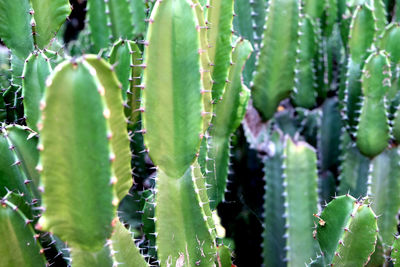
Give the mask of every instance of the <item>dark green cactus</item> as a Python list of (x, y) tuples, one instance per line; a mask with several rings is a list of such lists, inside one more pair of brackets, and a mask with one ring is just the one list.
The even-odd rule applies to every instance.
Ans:
[(271, 0), (269, 4), (267, 16), (266, 27), (263, 36), (263, 41), (261, 45), (260, 52), (256, 69), (256, 73), (253, 78), (253, 97), (254, 105), (260, 112), (264, 120), (270, 119), (275, 112), (281, 100), (287, 97), (293, 89), (294, 83), (295, 64), (297, 43), (299, 27), (299, 12), (300, 8), (299, 1), (295, 0), (287, 0), (283, 1), (275, 0)]
[(363, 97), (357, 132), (357, 145), (361, 153), (365, 154), (366, 156), (373, 157), (379, 154), (388, 146), (390, 130), (387, 115), (386, 93), (391, 85), (391, 78), (390, 63), (387, 55), (383, 52), (374, 52), (367, 60), (363, 69), (362, 82), (362, 93)]

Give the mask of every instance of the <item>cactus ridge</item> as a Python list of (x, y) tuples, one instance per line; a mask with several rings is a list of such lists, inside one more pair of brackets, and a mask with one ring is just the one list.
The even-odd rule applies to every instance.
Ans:
[(200, 4), (195, 0), (195, 7), (197, 22), (198, 22), (197, 27), (200, 32), (200, 41), (201, 51), (200, 55), (201, 61), (201, 71), (202, 81), (203, 87), (201, 91), (202, 96), (202, 100), (204, 108), (203, 123), (203, 134), (207, 131), (210, 125), (213, 114), (212, 87), (213, 87), (212, 72), (212, 64), (209, 57), (209, 53), (210, 45), (208, 41), (208, 36), (209, 26), (206, 24), (204, 10)]
[(212, 65), (211, 72), (213, 81), (212, 92), (212, 98), (213, 102), (218, 102), (223, 95), (225, 84), (231, 82), (228, 77), (229, 68), (232, 64), (231, 52), (232, 46), (233, 22), (234, 4), (233, 0), (220, 1), (214, 0), (210, 0), (209, 8), (207, 12), (207, 26), (209, 27), (207, 34), (209, 47), (208, 52), (209, 59)]
[(213, 211), (221, 201), (223, 201), (227, 186), (227, 181), (230, 151), (230, 137), (239, 126), (243, 118), (246, 111), (250, 93), (246, 86), (243, 85), (242, 80), (241, 73), (247, 60), (252, 52), (252, 48), (250, 42), (239, 38), (236, 42), (233, 50), (232, 57), (233, 64), (229, 71), (229, 78), (231, 81), (226, 86), (221, 100), (215, 107), (215, 115), (211, 122), (212, 125), (209, 130), (209, 135), (206, 141), (207, 147), (206, 155), (200, 155), (207, 158), (206, 162), (202, 166), (203, 172), (207, 178), (207, 183), (211, 185), (208, 191), (209, 197), (212, 200), (211, 205)]

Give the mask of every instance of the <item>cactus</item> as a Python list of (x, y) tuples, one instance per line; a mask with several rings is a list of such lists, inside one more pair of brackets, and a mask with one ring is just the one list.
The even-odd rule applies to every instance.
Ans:
[(209, 24), (209, 29), (207, 33), (208, 42), (210, 46), (208, 53), (211, 64), (213, 65), (211, 69), (213, 82), (212, 91), (212, 97), (213, 101), (218, 102), (224, 91), (225, 83), (229, 83), (228, 73), (229, 67), (232, 63), (230, 48), (232, 45), (232, 35), (233, 31), (232, 27), (234, 2), (233, 0), (220, 1), (216, 0), (210, 0), (210, 7), (207, 13), (207, 21)]
[[(103, 247), (107, 237), (111, 235), (111, 224), (115, 207), (118, 203), (116, 196), (114, 184), (118, 181), (111, 164), (116, 160), (116, 156), (113, 152), (111, 144), (112, 132), (110, 128), (111, 107), (105, 105), (105, 91), (114, 89), (105, 86), (97, 78), (95, 69), (90, 66), (85, 60), (73, 62), (66, 61), (57, 67), (48, 81), (40, 129), (41, 133), (41, 140), (39, 147), (41, 154), (41, 161), (38, 168), (41, 172), (44, 193), (43, 198), (43, 205), (46, 209), (36, 228), (50, 230), (62, 239), (67, 241), (73, 248), (95, 252)], [(90, 134), (86, 132), (84, 126), (88, 121), (94, 121), (96, 126)], [(85, 193), (91, 188), (97, 188), (98, 192), (92, 196)], [(79, 97), (78, 91), (91, 101), (89, 105)], [(64, 195), (69, 201), (69, 209), (58, 195)], [(93, 145), (87, 149), (79, 143), (86, 144), (90, 139)], [(73, 108), (71, 113), (64, 112), (66, 107)], [(64, 88), (63, 93), (57, 92), (60, 87)], [(95, 211), (91, 207), (97, 206), (101, 208)], [(79, 115), (86, 110), (86, 116)], [(61, 125), (68, 130), (63, 132)], [(63, 158), (57, 156), (61, 151)], [(65, 118), (58, 119), (63, 113)], [(73, 221), (82, 222), (74, 225)], [(88, 215), (91, 211), (94, 215)]]
[(249, 1), (241, 0), (234, 0), (234, 10), (235, 14), (233, 22), (234, 29), (237, 34), (250, 41), (255, 51), (250, 57), (246, 63), (245, 68), (243, 72), (243, 79), (246, 86), (250, 87), (250, 83), (252, 79), (254, 70), (255, 70), (256, 56), (258, 55), (262, 39), (263, 27), (265, 23), (265, 14), (267, 2), (262, 0)]
[(372, 12), (368, 6), (358, 6), (351, 21), (349, 37), (349, 53), (350, 55), (348, 61), (346, 79), (346, 86), (344, 99), (345, 105), (345, 119), (348, 125), (348, 129), (351, 133), (355, 132), (355, 126), (357, 125), (358, 117), (358, 113), (360, 108), (361, 86), (360, 79), (361, 81), (361, 71), (363, 68), (364, 61), (367, 56), (367, 49), (369, 49), (372, 43), (375, 33), (375, 26)]
[(372, 201), (372, 207), (376, 214), (380, 216), (378, 222), (379, 231), (385, 251), (387, 250), (387, 246), (391, 245), (393, 233), (396, 233), (398, 221), (397, 215), (400, 205), (397, 192), (399, 192), (400, 188), (397, 187), (397, 178), (399, 167), (399, 152), (397, 148), (393, 148), (385, 151), (378, 156), (371, 162), (372, 168), (370, 176), (370, 185), (367, 187)]
[(0, 264), (3, 266), (45, 266), (45, 259), (41, 252), (42, 248), (36, 239), (35, 234), (29, 219), (24, 214), (16, 205), (8, 200), (9, 193), (1, 199), (0, 212), (0, 230), (1, 234), (7, 242), (2, 242), (0, 248), (3, 256), (0, 260)]
[(367, 195), (367, 190), (368, 180), (370, 168), (370, 162), (371, 162), (369, 158), (361, 154), (357, 147), (351, 141), (350, 137), (346, 131), (342, 136), (342, 161), (340, 167), (341, 172), (339, 178), (340, 182), (338, 190), (339, 194), (343, 195), (348, 193), (356, 197), (361, 197)]
[(113, 38), (111, 34), (110, 23), (110, 19), (108, 15), (110, 11), (106, 5), (106, 1), (100, 0), (92, 0), (87, 2), (87, 24), (90, 31), (90, 38), (94, 51), (94, 52), (98, 52), (102, 49), (106, 49)]
[(387, 116), (386, 100), (385, 96), (390, 86), (391, 75), (390, 68), (390, 63), (387, 55), (383, 52), (377, 52), (370, 55), (365, 64), (362, 77), (362, 90), (363, 98), (361, 112), (358, 125), (357, 134), (357, 145), (361, 153), (365, 154), (366, 156), (373, 157), (380, 153), (388, 146), (389, 138), (389, 124)]
[(51, 40), (56, 34), (58, 30), (69, 14), (71, 10), (68, 0), (46, 1), (36, 1), (20, 0), (12, 4), (8, 1), (0, 1), (0, 8), (1, 12), (0, 21), (2, 25), (0, 29), (0, 36), (8, 47), (12, 50), (13, 54), (12, 59), (12, 73), (16, 84), (21, 85), (21, 76), (23, 68), (23, 61), (36, 47), (42, 49), (46, 48)]
[(316, 80), (315, 73), (315, 65), (313, 60), (316, 54), (316, 40), (315, 27), (311, 19), (307, 15), (303, 15), (300, 19), (300, 25), (298, 45), (298, 54), (296, 60), (295, 75), (294, 79), (293, 100), (297, 107), (312, 108), (316, 103), (317, 93), (315, 89)]
[(369, 257), (374, 251), (375, 244), (377, 240), (377, 220), (376, 216), (368, 204), (359, 201), (348, 195), (338, 197), (329, 203), (318, 218), (318, 223), (316, 235), (322, 251), (324, 254), (325, 260), (328, 264), (341, 266), (345, 265), (358, 266), (363, 266), (369, 261)]
[(328, 99), (324, 102), (322, 109), (321, 128), (320, 126), (319, 140), (320, 156), (319, 154), (320, 162), (320, 167), (322, 171), (330, 170), (335, 171), (335, 166), (337, 166), (339, 162), (340, 150), (340, 140), (342, 128), (342, 124), (338, 107), (338, 100), (334, 98)]
[(232, 59), (233, 65), (230, 69), (228, 78), (229, 77), (230, 82), (225, 86), (221, 101), (215, 107), (215, 116), (212, 120), (209, 132), (209, 136), (206, 141), (208, 146), (207, 155), (207, 160), (204, 173), (210, 188), (207, 192), (211, 201), (210, 205), (212, 209), (215, 209), (219, 203), (223, 200), (227, 182), (230, 145), (230, 137), (239, 126), (246, 111), (248, 101), (251, 92), (242, 83), (241, 72), (247, 59), (252, 51), (250, 43), (245, 40), (238, 39), (235, 44), (235, 47), (232, 53)]
[(31, 3), (33, 10), (33, 15), (34, 21), (31, 25), (34, 30), (33, 32), (33, 36), (35, 43), (39, 49), (43, 49), (47, 47), (50, 41), (50, 40), (54, 38), (57, 32), (71, 11), (71, 8), (68, 0), (56, 0), (58, 1), (49, 0), (45, 1), (41, 0), (32, 0)]
[(286, 257), (284, 249), (286, 243), (285, 234), (285, 217), (281, 215), (286, 211), (284, 207), (285, 199), (283, 181), (283, 149), (283, 137), (277, 131), (271, 135), (271, 141), (272, 143), (269, 155), (264, 162), (266, 186), (265, 191), (266, 192), (264, 206), (264, 217), (263, 250), (263, 258), (272, 266), (284, 265), (283, 261)]
[[(317, 188), (316, 156), (314, 150), (303, 143), (299, 143), (295, 144), (291, 139), (287, 138), (284, 151), (283, 172), (283, 181), (285, 201), (284, 206), (286, 211), (283, 215), (286, 219), (285, 228), (287, 226), (285, 236), (287, 237), (285, 249), (286, 251), (286, 258), (290, 266), (297, 266), (306, 262), (309, 258), (314, 256), (317, 246), (316, 242), (312, 237), (311, 231), (314, 221), (311, 215), (317, 212), (317, 205), (318, 201)], [(303, 181), (300, 185), (297, 181), (299, 180)], [(297, 244), (302, 244), (302, 246), (297, 246)]]
[(1, 39), (7, 44), (8, 48), (12, 49), (15, 57), (19, 57), (24, 58), (28, 56), (30, 52), (34, 50), (34, 45), (31, 24), (31, 16), (27, 16), (30, 14), (30, 6), (29, 1), (25, 0), (20, 0), (17, 2), (12, 3), (5, 0), (0, 2), (1, 14), (0, 19), (1, 23), (0, 34)]
[[(0, 195), (4, 197), (9, 190), (14, 190), (22, 194), (29, 203), (35, 203), (39, 197), (39, 194), (37, 188), (39, 185), (39, 175), (35, 169), (38, 159), (38, 154), (36, 150), (37, 140), (35, 136), (35, 133), (21, 126), (9, 126), (1, 128), (0, 142), (0, 146), (2, 158), (1, 163), (2, 164), (0, 178), (1, 180)], [(13, 176), (13, 180), (9, 178)]]
[[(84, 28), (75, 41), (64, 42), (63, 36), (70, 34), (67, 26), (61, 26), (72, 10), (67, 0), (19, 0), (15, 2), (0, 0), (0, 231), (7, 242), (1, 245), (2, 255), (0, 266), (218, 266), (269, 266), (374, 266), (399, 265), (398, 243), (392, 236), (397, 236), (399, 201), (398, 175), (399, 171), (399, 95), (398, 2), (378, 0), (304, 0), (226, 0), (88, 0)], [(254, 233), (262, 227), (247, 226), (263, 219), (262, 248), (250, 249)], [(265, 178), (265, 197), (263, 207), (255, 200), (257, 191), (247, 192), (262, 186), (262, 174)], [(227, 210), (233, 205), (238, 213), (228, 219)], [(238, 238), (245, 234), (249, 244)], [(242, 223), (238, 234), (237, 220)]]
[(390, 256), (393, 263), (395, 267), (399, 266), (400, 258), (400, 249), (399, 240), (398, 242), (399, 237), (397, 236), (396, 235), (395, 239), (394, 243), (393, 243), (391, 251), (391, 255)]
[(43, 53), (35, 53), (37, 54), (32, 54), (26, 59), (24, 67), (23, 76), (23, 84), (22, 95), (24, 100), (24, 111), (27, 123), (30, 128), (38, 132), (37, 126), (40, 116), (40, 102), (43, 96), (45, 88), (45, 82), (52, 70), (50, 65), (49, 60)]
[(206, 24), (204, 17), (205, 16), (204, 9), (201, 5), (197, 3), (195, 6), (196, 17), (198, 21), (198, 28), (200, 32), (200, 46), (201, 51), (200, 55), (201, 61), (201, 72), (203, 89), (202, 92), (202, 98), (204, 107), (203, 128), (203, 132), (206, 132), (210, 125), (212, 117), (212, 101), (212, 93), (213, 83), (211, 69), (212, 71), (212, 64), (209, 57), (209, 50), (211, 46), (207, 35), (209, 30), (209, 28)]
[[(299, 2), (295, 0), (282, 1), (276, 0), (271, 0), (269, 4), (267, 15), (266, 28), (263, 34), (263, 41), (261, 47), (255, 74), (253, 78), (253, 97), (254, 105), (260, 112), (264, 120), (270, 119), (273, 115), (281, 100), (287, 97), (293, 89), (294, 81), (294, 73), (296, 52), (298, 35), (299, 13)], [(282, 32), (288, 33), (283, 36)]]

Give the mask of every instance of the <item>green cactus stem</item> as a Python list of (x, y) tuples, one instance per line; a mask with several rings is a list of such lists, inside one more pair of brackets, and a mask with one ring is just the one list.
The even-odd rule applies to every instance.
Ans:
[(367, 195), (368, 180), (370, 164), (371, 160), (367, 157), (360, 153), (359, 149), (351, 142), (351, 138), (347, 132), (342, 132), (342, 144), (341, 142), (342, 151), (339, 179), (340, 183), (339, 185), (338, 192), (341, 196), (348, 193), (356, 197), (362, 197)]
[(129, 0), (130, 5), (130, 9), (132, 12), (131, 18), (133, 22), (134, 31), (134, 35), (143, 37), (145, 35), (146, 31), (146, 22), (145, 24), (146, 18), (146, 10), (145, 1), (141, 0)]
[(255, 51), (250, 57), (246, 63), (243, 73), (243, 81), (246, 86), (250, 87), (250, 83), (253, 77), (253, 72), (255, 71), (256, 55), (258, 55), (259, 50), (262, 39), (263, 30), (264, 24), (265, 26), (266, 8), (267, 4), (266, 1), (260, 0), (249, 1), (245, 0), (236, 0), (234, 4), (234, 10), (235, 14), (233, 22), (234, 28), (236, 33), (242, 37), (250, 41)]
[(247, 108), (247, 104), (250, 96), (250, 91), (242, 83), (242, 78), (241, 73), (245, 63), (252, 51), (251, 43), (246, 40), (238, 39), (232, 54), (232, 60), (234, 63), (229, 72), (229, 76), (230, 83), (226, 85), (222, 99), (215, 107), (215, 116), (212, 121), (212, 126), (210, 130), (210, 136), (208, 142), (209, 147), (207, 153), (209, 159), (206, 163), (207, 169), (204, 174), (207, 178), (207, 182), (210, 186), (207, 192), (211, 201), (211, 208), (214, 210), (220, 202), (224, 199), (224, 195), (226, 190), (228, 170), (230, 145), (230, 137), (239, 126), (245, 114)]
[(285, 209), (284, 205), (285, 201), (283, 181), (283, 150), (284, 152), (283, 136), (277, 132), (275, 132), (270, 136), (269, 155), (264, 159), (265, 187), (264, 209), (263, 242), (263, 259), (266, 266), (285, 266), (284, 260), (286, 255), (284, 248), (286, 244), (285, 233), (285, 218), (281, 215), (285, 213)]
[(71, 12), (71, 8), (70, 4), (68, 0), (30, 0), (34, 13), (33, 12), (35, 32), (34, 30), (33, 34), (35, 43), (39, 49), (43, 49), (47, 47), (49, 43), (56, 35), (59, 29)]
[(400, 245), (399, 236), (395, 236), (395, 240), (392, 246), (391, 254), (390, 256), (393, 263), (395, 267), (396, 267), (400, 266)]
[[(169, 176), (178, 178), (182, 176), (194, 161), (201, 141), (203, 108), (201, 91), (203, 86), (200, 73), (201, 61), (199, 53), (200, 45), (199, 33), (196, 29), (197, 24), (194, 8), (184, 1), (169, 0), (164, 2), (157, 1), (152, 13), (148, 34), (148, 45), (144, 51), (145, 65), (143, 81), (144, 88), (143, 93), (142, 107), (144, 111), (143, 116), (143, 132), (145, 132), (145, 144), (154, 163)], [(185, 38), (179, 36), (184, 32)], [(187, 72), (188, 68), (192, 71)]]
[(368, 187), (368, 193), (371, 198), (371, 206), (375, 213), (379, 216), (378, 221), (379, 233), (382, 239), (382, 243), (385, 245), (385, 252), (387, 247), (391, 245), (393, 238), (393, 233), (397, 232), (398, 218), (398, 211), (400, 208), (400, 200), (399, 196), (400, 188), (398, 181), (400, 178), (400, 168), (399, 163), (400, 159), (399, 148), (392, 148), (383, 152), (372, 160), (372, 171), (370, 175), (370, 183)]
[(24, 214), (15, 204), (9, 201), (7, 197), (0, 200), (0, 233), (4, 241), (0, 243), (0, 249), (2, 256), (0, 259), (0, 266), (20, 266), (35, 267), (46, 266), (46, 261), (43, 255), (42, 248), (35, 237), (35, 233), (32, 227), (31, 221)]
[(23, 194), (25, 199), (30, 203), (35, 199), (40, 198), (37, 190), (38, 176), (37, 172), (34, 169), (38, 159), (38, 155), (36, 148), (37, 140), (34, 138), (27, 140), (29, 133), (21, 126), (9, 126), (1, 128), (0, 141), (1, 158), (0, 175), (0, 182), (1, 186), (0, 191), (0, 195), (3, 196), (10, 190), (19, 193)]
[(98, 53), (102, 49), (107, 48), (113, 37), (111, 33), (109, 11), (108, 7), (106, 5), (106, 1), (102, 0), (88, 0), (87, 3), (87, 22), (88, 28), (90, 32), (90, 39), (92, 43), (93, 47), (93, 52)]
[(26, 120), (28, 126), (35, 131), (38, 132), (37, 126), (40, 116), (40, 102), (44, 94), (45, 87), (45, 83), (47, 78), (50, 74), (52, 70), (50, 65), (49, 60), (43, 53), (39, 52), (35, 52), (28, 57), (25, 62), (23, 74), (22, 92), (24, 108), (24, 113)]
[(196, 5), (195, 4), (196, 17), (198, 21), (198, 28), (200, 32), (200, 39), (201, 51), (200, 55), (201, 59), (201, 72), (203, 88), (202, 91), (202, 95), (204, 108), (203, 125), (203, 132), (204, 134), (207, 130), (209, 128), (213, 113), (212, 98), (212, 91), (213, 83), (211, 71), (212, 69), (212, 65), (209, 58), (209, 50), (210, 46), (208, 42), (208, 36), (207, 36), (209, 28), (205, 21), (205, 17), (204, 10), (199, 3), (195, 1)]
[(360, 202), (348, 195), (344, 195), (336, 198), (329, 203), (324, 209), (319, 217), (316, 235), (322, 251), (326, 259), (326, 263), (332, 266), (364, 266), (369, 260), (371, 255), (374, 251), (375, 245), (377, 241), (377, 217), (372, 210), (369, 205)]
[(321, 126), (319, 130), (318, 148), (320, 153), (319, 155), (320, 161), (320, 167), (322, 171), (329, 170), (335, 171), (336, 166), (339, 164), (340, 152), (340, 140), (342, 132), (342, 123), (340, 114), (338, 106), (338, 101), (336, 98), (332, 98), (326, 100), (323, 105), (322, 110)]
[(107, 6), (108, 7), (112, 33), (115, 41), (120, 38), (127, 39), (133, 39), (134, 30), (133, 25), (132, 16), (130, 8), (131, 8), (129, 1), (125, 0), (114, 0), (110, 1), (105, 1)]
[(29, 0), (20, 0), (14, 1), (2, 0), (0, 3), (0, 37), (8, 47), (12, 50), (16, 57), (25, 59), (34, 48), (33, 37), (32, 33), (31, 22), (32, 14), (30, 5)]
[(298, 43), (298, 52), (296, 60), (296, 64), (294, 82), (293, 97), (294, 103), (298, 106), (306, 108), (312, 108), (316, 103), (317, 92), (315, 87), (316, 83), (315, 68), (314, 59), (316, 55), (318, 46), (315, 31), (315, 27), (310, 17), (303, 15), (300, 19), (300, 24), (299, 31), (300, 31)]
[(216, 248), (211, 234), (213, 230), (209, 228), (208, 219), (204, 211), (204, 206), (209, 204), (202, 202), (195, 186), (195, 177), (190, 167), (181, 178), (170, 177), (161, 170), (159, 170), (156, 185), (157, 192), (156, 197), (155, 224), (156, 222), (158, 255), (161, 266), (175, 265), (188, 266), (213, 266), (216, 255)]
[(315, 150), (305, 143), (301, 142), (294, 143), (290, 138), (286, 137), (284, 150), (283, 173), (283, 181), (285, 201), (284, 205), (285, 209), (284, 217), (286, 221), (285, 225), (286, 229), (285, 237), (286, 239), (286, 258), (289, 266), (297, 266), (304, 265), (311, 258), (315, 256), (318, 246), (312, 235), (312, 228), (314, 224), (314, 220), (312, 215), (316, 213), (318, 208), (317, 179), (317, 162)]
[(359, 118), (360, 107), (362, 94), (361, 87), (361, 77), (364, 61), (368, 55), (367, 51), (370, 47), (373, 41), (375, 34), (375, 26), (373, 12), (366, 4), (362, 6), (358, 6), (351, 21), (349, 37), (349, 51), (350, 57), (348, 61), (346, 80), (346, 86), (344, 99), (345, 105), (345, 119), (347, 123), (348, 130), (352, 133), (356, 132), (356, 128)]
[(231, 62), (231, 48), (232, 43), (234, 2), (233, 0), (227, 0), (223, 1), (215, 0), (210, 0), (209, 9), (207, 12), (207, 25), (209, 28), (207, 34), (209, 46), (208, 53), (210, 61), (212, 64), (211, 72), (213, 81), (212, 92), (212, 97), (213, 101), (218, 102), (224, 91), (225, 84), (229, 82), (228, 73)]
[(361, 114), (359, 120), (357, 132), (357, 145), (361, 153), (367, 156), (372, 157), (376, 156), (388, 146), (389, 138), (389, 124), (387, 116), (386, 94), (391, 84), (391, 77), (390, 64), (387, 54), (381, 51), (381, 52), (373, 52), (367, 60), (363, 69), (362, 82), (362, 90), (363, 98), (361, 110)]
[(254, 105), (260, 112), (264, 120), (269, 120), (275, 112), (281, 100), (288, 97), (293, 88), (294, 82), (294, 74), (296, 53), (298, 34), (298, 26), (300, 5), (298, 0), (284, 0), (286, 1), (271, 0), (269, 4), (265, 30), (255, 74), (253, 78), (253, 83), (252, 94)]
[(95, 70), (100, 82), (105, 89), (104, 92), (104, 96), (108, 110), (110, 111), (110, 121), (109, 125), (111, 132), (111, 138), (108, 134), (114, 157), (113, 167), (116, 180), (115, 188), (117, 196), (120, 202), (127, 194), (132, 185), (133, 181), (131, 173), (131, 154), (129, 148), (129, 137), (126, 129), (127, 127), (126, 121), (121, 104), (122, 102), (120, 91), (120, 85), (112, 67), (99, 57), (92, 55), (86, 55), (85, 59)]
[[(45, 211), (35, 228), (51, 231), (78, 251), (96, 252), (102, 249), (107, 239), (111, 236), (112, 228), (112, 222), (118, 201), (115, 190), (115, 184), (117, 180), (113, 166), (116, 159), (111, 144), (113, 137), (111, 115), (113, 108), (106, 105), (106, 90), (113, 90), (99, 80), (102, 71), (96, 71), (85, 59), (77, 59), (73, 61), (66, 61), (57, 67), (48, 80), (42, 112), (42, 121), (39, 127), (41, 138), (39, 146), (41, 161), (37, 167), (41, 172), (41, 176), (44, 192), (42, 198)], [(120, 102), (113, 102), (122, 109)], [(91, 125), (91, 131), (87, 131), (87, 125)], [(120, 96), (120, 90), (116, 95)]]
[(146, 262), (142, 255), (140, 254), (139, 250), (136, 246), (132, 237), (132, 233), (127, 229), (126, 229), (122, 223), (118, 220), (114, 228), (114, 231), (112, 235), (110, 244), (111, 250), (111, 254), (114, 260), (114, 264), (125, 266), (146, 267), (150, 266)]
[(89, 252), (87, 251), (74, 248), (71, 249), (71, 262), (72, 266), (91, 266), (108, 267), (112, 267), (113, 265), (113, 261), (111, 256), (111, 252), (109, 246), (104, 246), (101, 250), (94, 252)]

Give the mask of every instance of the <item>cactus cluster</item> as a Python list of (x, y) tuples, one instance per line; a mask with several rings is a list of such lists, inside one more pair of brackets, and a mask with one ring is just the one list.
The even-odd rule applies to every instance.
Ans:
[(237, 131), (241, 126), (251, 150), (255, 150), (264, 167), (265, 185), (262, 254), (264, 266), (399, 266), (398, 213), (400, 206), (400, 95), (399, 91), (400, 63), (400, 2), (377, 0), (250, 0), (87, 0), (85, 26), (76, 40), (64, 44), (64, 24), (71, 11), (69, 0), (0, 0), (0, 57), (0, 232), (2, 236), (0, 266), (234, 266), (233, 247), (229, 246), (216, 209), (225, 202), (231, 158)]

